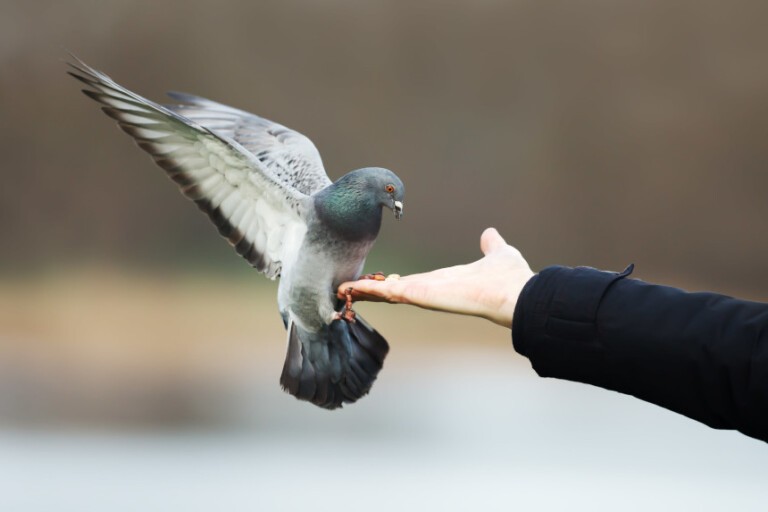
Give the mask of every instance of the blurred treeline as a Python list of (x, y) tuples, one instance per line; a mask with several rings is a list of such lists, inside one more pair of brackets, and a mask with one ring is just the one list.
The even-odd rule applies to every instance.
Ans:
[(377, 164), (395, 170), (407, 185), (405, 222), (386, 222), (373, 262), (384, 271), (418, 270), (475, 258), (480, 230), (493, 224), (538, 267), (558, 263), (619, 269), (633, 261), (641, 277), (768, 298), (768, 3), (760, 0), (702, 1), (407, 1), (280, 0), (165, 3), (138, 0), (5, 2), (0, 7), (0, 140), (2, 158), (0, 194), (0, 271), (5, 274), (103, 264), (224, 269), (244, 265), (164, 176), (64, 74), (65, 48), (135, 91), (158, 101), (169, 88), (192, 92), (260, 114), (305, 133), (317, 144), (332, 179), (354, 168)]

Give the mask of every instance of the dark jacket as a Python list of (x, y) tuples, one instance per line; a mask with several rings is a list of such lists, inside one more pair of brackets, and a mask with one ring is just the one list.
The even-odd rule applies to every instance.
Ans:
[(719, 429), (736, 429), (747, 435), (768, 442), (768, 304), (750, 302), (712, 293), (688, 293), (678, 289), (626, 278), (632, 267), (618, 274), (587, 268), (549, 267), (530, 280), (521, 293), (514, 316), (512, 336), (515, 349), (529, 359), (538, 375), (582, 382), (625, 393), (656, 404)]

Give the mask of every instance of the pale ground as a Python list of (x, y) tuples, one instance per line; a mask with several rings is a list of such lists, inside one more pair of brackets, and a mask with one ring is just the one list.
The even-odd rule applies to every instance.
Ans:
[(273, 303), (274, 288), (253, 286), (256, 279), (132, 275), (92, 271), (30, 280), (4, 280), (0, 291), (0, 511), (265, 510), (555, 510), (763, 510), (768, 499), (768, 445), (732, 432), (719, 432), (635, 399), (583, 385), (538, 378), (510, 346), (509, 332), (482, 321), (387, 305), (362, 305), (359, 310), (389, 338), (393, 349), (370, 396), (340, 411), (327, 412), (299, 402), (281, 391), (277, 383), (284, 351), (283, 331)]

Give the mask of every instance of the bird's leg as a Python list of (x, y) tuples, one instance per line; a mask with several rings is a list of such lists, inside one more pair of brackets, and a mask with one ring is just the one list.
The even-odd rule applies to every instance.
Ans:
[[(352, 308), (353, 303), (352, 298), (353, 287), (350, 287), (345, 290), (346, 303), (342, 313), (339, 314), (339, 317), (353, 324), (355, 321), (356, 314)], [(362, 275), (357, 279), (362, 280), (367, 279), (372, 280), (383, 281), (387, 279), (383, 272), (374, 272), (374, 273)]]
[(350, 287), (345, 290), (345, 294), (346, 302), (341, 312), (335, 312), (334, 317), (335, 320), (340, 320), (342, 319), (350, 323), (355, 323), (355, 313), (352, 307), (353, 303), (352, 298), (352, 293), (353, 289), (354, 288)]
[[(356, 320), (356, 314), (352, 308), (353, 304), (352, 297), (353, 288), (349, 287), (345, 291), (346, 302), (344, 308), (339, 312), (334, 312), (332, 320), (344, 320), (353, 324)], [(362, 275), (357, 279), (361, 280), (366, 279), (380, 281), (386, 280), (387, 278), (383, 272), (374, 272), (374, 273)]]
[(375, 272), (371, 274), (365, 274), (359, 277), (359, 280), (365, 280), (363, 279), (372, 280), (382, 281), (386, 280), (386, 275), (382, 272)]
[(346, 302), (343, 310), (342, 317), (345, 321), (352, 323), (356, 322), (355, 317), (355, 313), (352, 307), (353, 303), (352, 298), (352, 292), (354, 288), (350, 287), (345, 290), (345, 294)]
[(356, 315), (352, 308), (353, 301), (352, 300), (352, 292), (354, 288), (350, 287), (345, 290), (345, 294), (346, 300), (345, 304), (341, 311), (334, 312), (331, 320), (344, 320), (350, 323), (355, 323), (356, 319), (355, 318)]

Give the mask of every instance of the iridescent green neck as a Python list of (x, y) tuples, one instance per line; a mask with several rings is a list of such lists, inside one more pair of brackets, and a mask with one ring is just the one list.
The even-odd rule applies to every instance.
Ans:
[(365, 241), (375, 239), (379, 231), (382, 218), (382, 207), (367, 189), (366, 184), (358, 180), (347, 180), (341, 179), (315, 196), (315, 207), (318, 217), (325, 226), (343, 239), (353, 241)]

